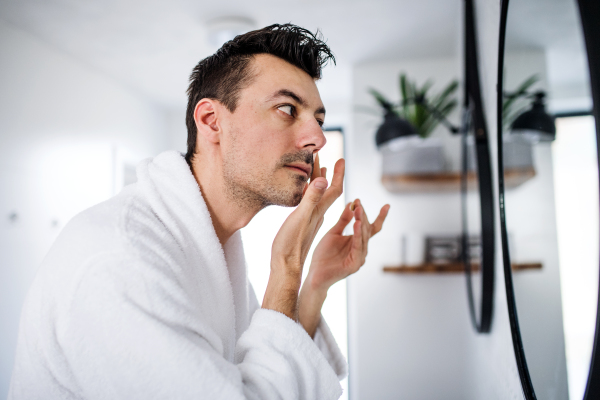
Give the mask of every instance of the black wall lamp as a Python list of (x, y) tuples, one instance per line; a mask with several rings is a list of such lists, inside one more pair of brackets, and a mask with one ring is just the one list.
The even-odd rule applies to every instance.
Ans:
[(377, 147), (379, 147), (385, 143), (393, 139), (406, 136), (410, 136), (418, 134), (414, 126), (404, 119), (399, 117), (391, 108), (386, 108), (384, 116), (384, 121), (377, 130), (375, 138)]
[(511, 133), (516, 134), (523, 135), (523, 137), (534, 143), (539, 142), (550, 142), (555, 140), (556, 134), (555, 118), (546, 112), (545, 103), (546, 92), (538, 91), (533, 93), (508, 94), (504, 95), (509, 98), (513, 97), (518, 97), (533, 98), (530, 109), (519, 115), (513, 122), (511, 126)]
[[(379, 103), (385, 108), (384, 121), (377, 130), (375, 138), (378, 147), (392, 139), (408, 136), (418, 135), (416, 128), (407, 120), (400, 117), (393, 110), (395, 104), (389, 103)], [(459, 128), (451, 124), (443, 114), (436, 108), (430, 105), (421, 95), (417, 97), (401, 101), (402, 106), (409, 104), (413, 104), (420, 105), (427, 109), (431, 114), (437, 120), (454, 134), (459, 134)]]

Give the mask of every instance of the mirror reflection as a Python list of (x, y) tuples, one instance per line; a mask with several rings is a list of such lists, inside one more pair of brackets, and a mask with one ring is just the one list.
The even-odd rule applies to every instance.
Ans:
[(467, 287), (470, 305), (471, 320), (476, 329), (481, 325), (482, 295), (483, 288), (482, 273), (481, 220), (481, 196), (479, 183), (478, 158), (472, 126), (469, 122), (469, 114), (467, 110), (463, 135), (463, 154), (462, 197), (463, 234), (462, 238), (463, 260), (465, 264), (467, 276)]
[(506, 221), (517, 311), (527, 366), (538, 399), (583, 399), (588, 374), (594, 335), (598, 289), (598, 167), (594, 119), (590, 114), (592, 106), (586, 55), (576, 2), (568, 0), (543, 1), (533, 0), (511, 0), (507, 17), (504, 74), (503, 131)]

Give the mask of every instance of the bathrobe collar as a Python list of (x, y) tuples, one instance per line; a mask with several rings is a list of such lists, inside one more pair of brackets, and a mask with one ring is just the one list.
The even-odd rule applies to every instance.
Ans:
[(210, 293), (201, 293), (197, 301), (204, 302), (204, 317), (211, 319), (210, 324), (220, 337), (223, 344), (223, 355), (228, 359), (233, 359), (236, 339), (248, 328), (250, 317), (249, 313), (248, 284), (241, 234), (238, 230), (223, 247), (220, 243), (209, 212), (198, 185), (189, 166), (181, 153), (174, 151), (167, 151), (144, 161), (137, 166), (138, 185), (143, 197), (148, 201), (152, 210), (173, 237), (184, 254), (187, 266), (186, 271), (192, 279), (197, 280), (202, 291), (210, 287)]

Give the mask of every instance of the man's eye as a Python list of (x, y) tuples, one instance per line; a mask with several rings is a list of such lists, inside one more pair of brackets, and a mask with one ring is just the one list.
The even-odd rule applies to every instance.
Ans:
[(293, 111), (293, 107), (290, 105), (285, 105), (278, 107), (278, 109), (291, 116), (292, 116)]
[(317, 121), (320, 127), (323, 127), (324, 123), (324, 121), (318, 120)]

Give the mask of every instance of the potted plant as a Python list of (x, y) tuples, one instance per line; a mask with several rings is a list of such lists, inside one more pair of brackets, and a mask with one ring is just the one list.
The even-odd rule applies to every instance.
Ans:
[[(505, 172), (526, 171), (532, 171), (535, 175), (534, 166), (532, 141), (530, 136), (519, 133), (514, 133), (513, 128), (514, 123), (531, 105), (530, 97), (539, 97), (544, 92), (529, 93), (531, 87), (540, 80), (537, 75), (532, 75), (526, 79), (512, 92), (504, 92), (502, 108), (503, 165)], [(468, 167), (471, 171), (476, 170), (476, 160), (473, 137), (469, 135), (467, 144), (468, 160)]]
[(434, 82), (429, 80), (419, 87), (416, 82), (409, 80), (405, 73), (401, 73), (399, 81), (401, 99), (397, 105), (392, 102), (375, 89), (369, 90), (384, 112), (384, 121), (376, 133), (376, 143), (382, 154), (382, 173), (386, 175), (409, 174), (425, 174), (443, 171), (445, 166), (443, 147), (441, 140), (429, 137), (441, 121), (446, 121), (446, 117), (455, 109), (458, 103), (454, 95), (458, 85), (457, 80), (451, 81), (440, 93), (429, 95)]

